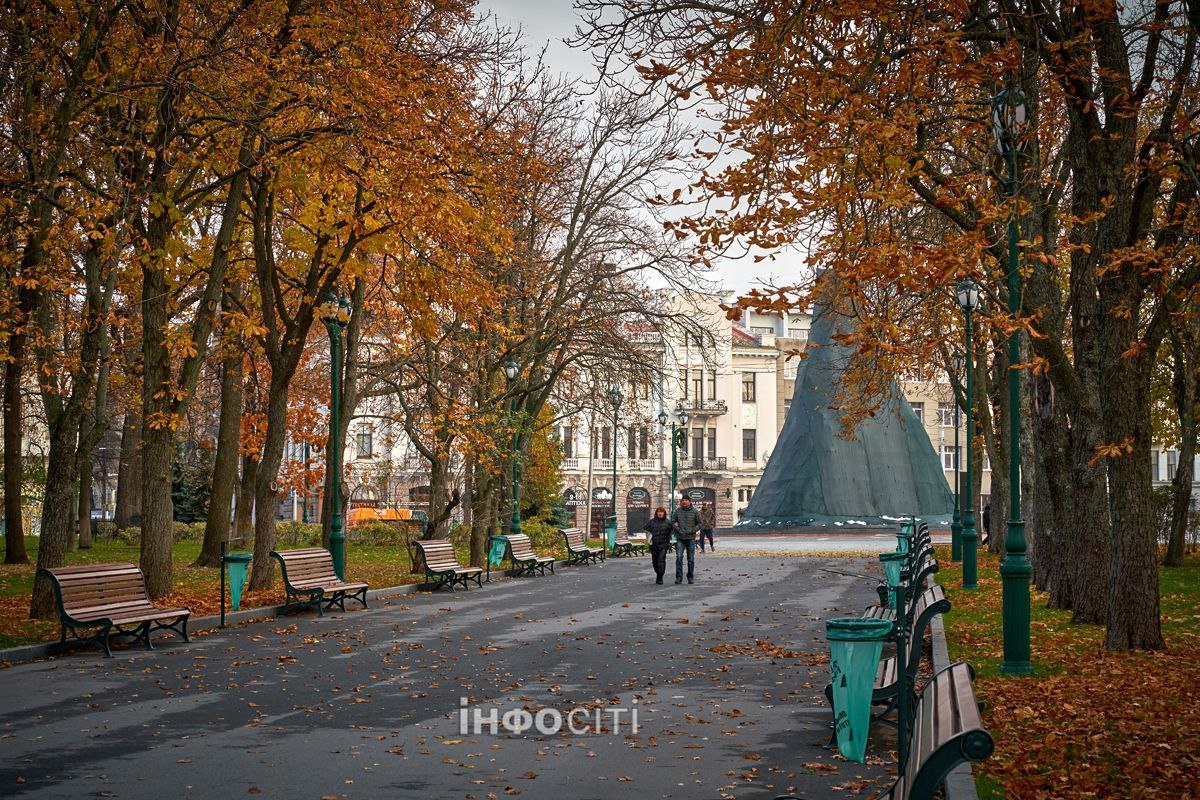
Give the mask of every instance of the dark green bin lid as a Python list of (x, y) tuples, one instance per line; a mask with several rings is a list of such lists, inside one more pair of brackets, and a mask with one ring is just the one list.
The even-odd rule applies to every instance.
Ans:
[(826, 639), (834, 641), (868, 641), (885, 639), (894, 627), (891, 620), (854, 617), (845, 617), (826, 620)]
[(224, 556), (225, 562), (236, 562), (249, 563), (253, 558), (253, 553), (228, 553)]

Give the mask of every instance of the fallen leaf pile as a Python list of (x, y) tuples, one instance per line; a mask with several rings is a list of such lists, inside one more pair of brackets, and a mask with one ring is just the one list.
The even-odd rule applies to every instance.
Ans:
[(1031, 640), (1035, 672), (1033, 677), (999, 676), (998, 665), (1002, 657), (1001, 586), (996, 555), (980, 553), (978, 591), (961, 591), (961, 569), (949, 563), (949, 552), (940, 551), (940, 578), (954, 607), (945, 620), (951, 659), (970, 661), (977, 669), (976, 691), (985, 708), (984, 723), (996, 741), (994, 756), (974, 767), (981, 784), (993, 783), (1003, 787), (1005, 797), (1026, 800), (1071, 800), (1075, 798), (1138, 798), (1142, 800), (1179, 800), (1200, 798), (1200, 579), (1200, 558), (1192, 557), (1183, 569), (1192, 572), (1182, 593), (1163, 593), (1162, 610), (1167, 649), (1162, 652), (1109, 653), (1103, 649), (1104, 630), (1101, 626), (1071, 625), (1069, 612), (1045, 609), (1046, 594), (1033, 590)]

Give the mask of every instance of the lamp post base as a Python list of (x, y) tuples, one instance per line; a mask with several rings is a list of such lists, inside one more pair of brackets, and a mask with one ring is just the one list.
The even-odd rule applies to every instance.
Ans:
[(957, 519), (952, 522), (951, 529), (952, 540), (951, 541), (951, 558), (952, 562), (960, 562), (962, 559), (962, 523)]
[(1003, 659), (999, 672), (1008, 675), (1030, 675), (1034, 672), (1031, 660), (1030, 631), (1031, 609), (1030, 589), (1032, 573), (1031, 564), (1024, 552), (1025, 540), (1023, 520), (1009, 520), (1006, 546), (1012, 548), (1005, 557), (999, 569), (1002, 580)]

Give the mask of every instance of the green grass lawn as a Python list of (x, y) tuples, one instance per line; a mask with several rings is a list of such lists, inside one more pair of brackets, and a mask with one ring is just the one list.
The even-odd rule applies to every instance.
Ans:
[[(27, 537), (30, 564), (21, 565), (0, 565), (0, 648), (58, 639), (58, 626), (55, 620), (28, 620), (29, 602), (34, 578), (38, 537)], [(191, 608), (194, 617), (220, 613), (220, 575), (218, 569), (191, 567), (200, 550), (200, 541), (186, 540), (175, 543), (173, 557), (173, 591), (161, 604)], [(357, 544), (352, 539), (346, 543), (347, 579), (367, 581), (374, 589), (422, 581), (422, 575), (412, 573), (409, 555), (403, 544), (373, 545)], [(107, 538), (97, 540), (92, 548), (68, 553), (68, 564), (120, 562), (138, 563), (139, 546)], [(273, 588), (246, 593), (242, 600), (242, 608), (276, 605), (285, 601), (282, 583), (277, 573)], [(469, 563), (469, 549), (462, 543), (456, 545), (460, 563)], [(544, 554), (562, 558), (565, 554), (559, 546), (553, 549), (539, 548)]]
[(1200, 574), (1200, 555), (1190, 555), (1182, 567), (1160, 570), (1161, 619), (1166, 651), (1113, 653), (1104, 650), (1104, 627), (1072, 624), (1070, 612), (1046, 609), (1046, 594), (1035, 590), (1032, 595), (1031, 648), (1035, 674), (1031, 677), (1001, 676), (999, 669), (1003, 654), (1001, 586), (998, 557), (980, 554), (977, 591), (962, 590), (960, 565), (950, 563), (948, 548), (938, 548), (939, 579), (953, 605), (944, 622), (951, 659), (968, 661), (977, 669), (976, 691), (986, 706), (983, 720), (996, 741), (996, 754), (974, 768), (981, 799), (1135, 797), (1152, 800), (1200, 795), (1195, 736), (1200, 727)]

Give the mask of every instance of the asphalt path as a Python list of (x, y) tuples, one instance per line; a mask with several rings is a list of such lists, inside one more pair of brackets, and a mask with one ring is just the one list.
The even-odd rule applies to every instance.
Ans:
[[(648, 558), (627, 558), (587, 567), (560, 567), (554, 576), (497, 581), (480, 590), (401, 595), (362, 611), (315, 616), (308, 612), (202, 635), (183, 645), (159, 633), (155, 652), (126, 647), (106, 661), (92, 649), (0, 670), (0, 797), (9, 798), (367, 798), (585, 800), (635, 795), (640, 798), (769, 798), (792, 789), (809, 798), (866, 796), (886, 784), (886, 731), (877, 735), (865, 765), (847, 762), (825, 747), (831, 718), (821, 692), (828, 675), (823, 619), (858, 612), (875, 598), (872, 582), (829, 570), (877, 572), (875, 559), (771, 556), (699, 556), (697, 584), (654, 586)], [(599, 731), (577, 714), (576, 732), (488, 731), (490, 712), (516, 723), (546, 708), (564, 714), (573, 709), (637, 709), (639, 729), (633, 734), (627, 712), (618, 731), (606, 710)], [(470, 728), (476, 708), (485, 722), (479, 733)]]

